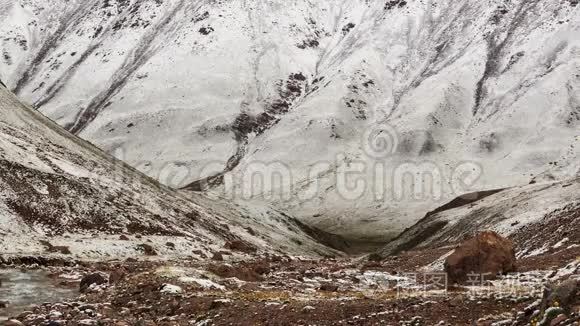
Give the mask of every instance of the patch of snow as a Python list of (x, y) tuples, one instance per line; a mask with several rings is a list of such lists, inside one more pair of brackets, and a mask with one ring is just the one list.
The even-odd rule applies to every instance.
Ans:
[(569, 238), (568, 237), (564, 238), (560, 241), (551, 247), (554, 249), (558, 249), (564, 245), (565, 243), (569, 241)]
[(225, 290), (225, 287), (212, 281), (208, 279), (194, 278), (191, 279), (191, 280), (201, 286), (206, 289), (210, 289)]
[(168, 294), (179, 294), (183, 292), (183, 290), (181, 287), (174, 285), (168, 284), (164, 284), (161, 289), (161, 293)]
[(524, 258), (532, 257), (540, 255), (545, 253), (549, 251), (550, 247), (546, 244), (541, 247), (531, 251), (531, 252), (526, 253), (523, 257)]
[(58, 278), (62, 279), (71, 280), (80, 280), (83, 278), (83, 274), (77, 271), (70, 271), (72, 272), (65, 273), (58, 275)]

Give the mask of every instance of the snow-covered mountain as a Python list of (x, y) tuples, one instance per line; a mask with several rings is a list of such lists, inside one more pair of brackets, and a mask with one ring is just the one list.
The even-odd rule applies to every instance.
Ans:
[(0, 86), (0, 250), (2, 256), (69, 255), (74, 258), (104, 259), (125, 257), (156, 253), (165, 257), (191, 257), (195, 259), (210, 258), (214, 253), (228, 249), (233, 251), (277, 253), (321, 256), (336, 255), (335, 251), (318, 243), (321, 232), (308, 228), (288, 216), (271, 209), (230, 203), (198, 196), (192, 201), (136, 171), (122, 162), (114, 160), (90, 144), (73, 136), (37, 112), (20, 104), (17, 98)]
[[(0, 78), (20, 97), (69, 130), (167, 185), (188, 190), (210, 190), (229, 198), (252, 198), (252, 205), (269, 202), (314, 226), (355, 239), (383, 241), (397, 234), (443, 202), (466, 192), (527, 184), (533, 179), (558, 179), (578, 174), (580, 158), (580, 11), (577, 0), (434, 0), (268, 1), (100, 0), (0, 0)], [(251, 181), (255, 171), (271, 181), (273, 172), (283, 175), (282, 186), (260, 187)], [(350, 177), (367, 183), (362, 194), (341, 179), (353, 169), (363, 172)], [(434, 191), (421, 186), (424, 176), (434, 177)], [(413, 194), (406, 188), (417, 186)]]
[(553, 247), (558, 248), (558, 243), (562, 244), (572, 239), (577, 239), (580, 234), (578, 226), (580, 213), (580, 178), (577, 177), (569, 180), (536, 184), (473, 194), (471, 200), (464, 198), (458, 198), (439, 208), (426, 214), (418, 223), (406, 230), (378, 253), (382, 256), (395, 255), (407, 250), (423, 248), (439, 248), (458, 243), (473, 236), (482, 230), (492, 230), (515, 241), (522, 256), (531, 253), (542, 253)]

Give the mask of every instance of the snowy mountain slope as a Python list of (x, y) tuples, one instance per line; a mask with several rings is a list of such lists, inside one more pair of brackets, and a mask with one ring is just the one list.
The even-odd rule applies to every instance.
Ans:
[[(573, 176), (579, 171), (580, 69), (580, 9), (576, 1), (523, 0), (351, 1), (246, 1), (112, 0), (90, 1), (2, 0), (0, 34), (3, 38), (0, 78), (23, 99), (60, 124), (168, 186), (195, 190), (211, 188), (222, 196), (272, 203), (316, 227), (357, 240), (385, 241), (395, 235), (444, 202), (466, 192), (527, 184), (533, 178), (559, 179)], [(421, 190), (419, 196), (400, 195), (422, 181), (397, 178), (401, 167), (437, 177), (435, 194)], [(359, 176), (367, 185), (362, 195), (343, 194), (340, 176), (359, 162), (366, 170)], [(283, 186), (257, 187), (248, 178), (268, 168), (285, 176)], [(386, 135), (391, 146), (376, 149), (373, 137)], [(377, 163), (386, 165), (386, 178), (374, 173)], [(455, 173), (460, 169), (473, 172), (458, 183)]]
[(318, 243), (304, 232), (301, 224), (289, 217), (267, 208), (237, 207), (198, 196), (197, 200), (208, 206), (202, 207), (108, 156), (88, 143), (74, 137), (46, 118), (19, 103), (17, 98), (0, 86), (0, 250), (3, 255), (33, 255), (66, 253), (65, 246), (74, 257), (89, 258), (140, 256), (148, 244), (159, 254), (169, 258), (178, 256), (203, 258), (223, 249), (226, 244), (241, 241), (251, 248), (266, 252), (281, 252), (286, 254), (335, 255), (336, 252)]
[[(425, 217), (412, 227), (408, 229), (379, 252), (383, 256), (393, 255), (408, 250), (422, 248), (435, 248), (457, 243), (483, 230), (493, 230), (504, 236), (514, 239), (523, 255), (544, 248), (550, 248), (558, 243), (579, 237), (578, 228), (580, 209), (580, 177), (571, 180), (548, 183), (534, 184), (526, 186), (507, 189), (487, 194), (472, 202), (453, 206), (429, 213)], [(560, 234), (567, 234), (567, 240)]]

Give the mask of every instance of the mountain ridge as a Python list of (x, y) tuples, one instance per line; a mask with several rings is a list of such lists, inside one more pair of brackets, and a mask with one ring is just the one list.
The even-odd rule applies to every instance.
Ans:
[[(198, 2), (168, 1), (60, 1), (3, 1), (6, 19), (0, 26), (6, 53), (0, 63), (0, 75), (21, 99), (34, 104), (42, 113), (157, 180), (173, 188), (232, 194), (249, 193), (249, 201), (266, 202), (314, 227), (355, 240), (389, 241), (432, 209), (466, 192), (525, 185), (535, 178), (563, 180), (572, 176), (579, 170), (578, 129), (580, 118), (578, 43), (579, 20), (576, 2), (526, 1), (378, 1), (320, 2), (296, 1), (291, 7), (281, 1)], [(369, 170), (382, 162), (392, 169), (407, 164), (437, 163), (425, 173), (446, 175), (440, 180), (442, 198), (376, 200), (373, 184), (377, 178)], [(338, 191), (337, 175), (359, 160), (368, 168), (362, 178), (370, 189), (356, 200), (346, 200)], [(259, 163), (280, 164), (279, 171), (292, 174), (281, 184), (262, 190), (246, 180)], [(367, 130), (385, 131), (390, 135), (394, 153), (368, 153)], [(466, 162), (474, 164), (479, 179), (456, 191), (450, 176)], [(402, 192), (400, 188), (413, 188), (420, 180), (384, 185), (384, 193)], [(267, 199), (271, 193), (281, 194), (282, 199)], [(314, 171), (320, 161), (327, 165), (320, 171)]]

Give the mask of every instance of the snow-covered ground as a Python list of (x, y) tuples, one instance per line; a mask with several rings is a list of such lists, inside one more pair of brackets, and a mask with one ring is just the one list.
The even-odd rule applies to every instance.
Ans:
[[(404, 1), (400, 0), (306, 1), (259, 0), (213, 1), (155, 0), (4, 0), (0, 2), (0, 77), (17, 95), (60, 124), (170, 187), (201, 188), (196, 181), (213, 176), (210, 188), (220, 196), (269, 203), (320, 228), (356, 239), (383, 240), (393, 237), (436, 206), (465, 192), (527, 184), (532, 179), (564, 179), (579, 173), (580, 79), (580, 10), (575, 1), (529, 0)], [(270, 181), (274, 172), (282, 173), (284, 186), (260, 187), (250, 181), (255, 171)], [(354, 176), (365, 182), (364, 191), (350, 191), (341, 178), (352, 169), (365, 171)], [(435, 193), (422, 187), (423, 175), (435, 177)], [(404, 190), (417, 185), (416, 195)], [(384, 148), (374, 141), (385, 138)]]
[[(292, 218), (265, 206), (259, 209), (200, 196), (195, 200), (189, 200), (172, 190), (141, 174), (122, 162), (114, 160), (90, 144), (73, 136), (37, 112), (21, 104), (16, 97), (0, 86), (0, 250), (3, 263), (11, 256), (55, 256), (84, 259), (117, 259), (134, 256), (160, 258), (190, 257), (194, 259), (209, 258), (218, 251), (230, 252), (234, 256), (244, 255), (238, 251), (277, 252), (319, 256), (336, 254), (333, 250), (321, 245), (306, 233), (302, 226)], [(226, 245), (237, 242), (245, 245)]]
[(506, 237), (510, 237), (516, 241), (519, 248), (518, 258), (532, 257), (546, 253), (551, 249), (555, 250), (570, 249), (574, 244), (564, 245), (570, 238), (560, 236), (569, 232), (575, 233), (580, 213), (580, 177), (565, 181), (535, 184), (507, 189), (467, 204), (428, 214), (415, 225), (404, 232), (381, 251), (383, 255), (395, 254), (406, 250), (429, 247), (439, 247), (450, 244), (455, 244), (483, 230), (492, 230)]

